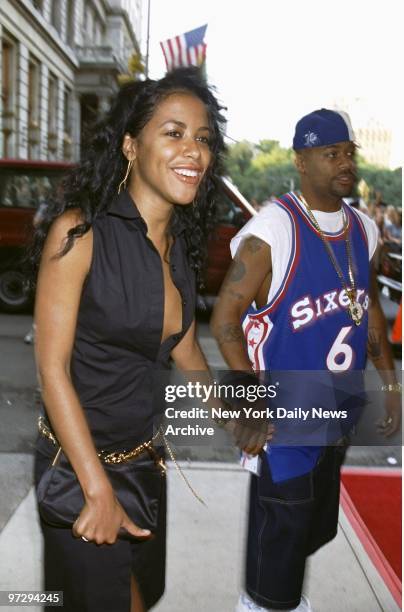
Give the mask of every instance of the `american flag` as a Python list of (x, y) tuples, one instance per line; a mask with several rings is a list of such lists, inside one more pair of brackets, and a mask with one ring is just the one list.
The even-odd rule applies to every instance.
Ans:
[(199, 66), (204, 62), (206, 55), (206, 49), (207, 45), (203, 41), (208, 24), (205, 25), (160, 43), (165, 59), (168, 72), (176, 67), (192, 66), (194, 65)]

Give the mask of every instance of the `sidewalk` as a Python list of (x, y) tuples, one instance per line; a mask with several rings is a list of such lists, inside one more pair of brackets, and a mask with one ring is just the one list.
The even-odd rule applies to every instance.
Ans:
[[(220, 463), (196, 462), (190, 465), (185, 462), (182, 466), (192, 485), (208, 506), (203, 506), (194, 498), (172, 465), (168, 469), (169, 491), (168, 571), (166, 593), (159, 605), (153, 609), (158, 612), (233, 612), (241, 582), (248, 474), (236, 465)], [(339, 531), (336, 539), (313, 556), (309, 563), (306, 591), (316, 612), (395, 612), (399, 609), (364, 550), (347, 518), (341, 509)], [(33, 489), (30, 490), (0, 534), (0, 590), (41, 589), (42, 553)], [(0, 608), (13, 611), (28, 609), (21, 607)], [(40, 608), (30, 606), (29, 610), (39, 612)]]

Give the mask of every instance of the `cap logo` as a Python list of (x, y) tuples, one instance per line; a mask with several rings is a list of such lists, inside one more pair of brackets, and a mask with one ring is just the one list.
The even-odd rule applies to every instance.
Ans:
[(354, 141), (354, 136), (349, 117), (344, 111), (331, 110), (322, 108), (310, 113), (299, 120), (296, 125), (293, 141), (293, 148), (296, 150), (332, 145), (338, 143), (348, 141)]
[(306, 147), (314, 147), (318, 144), (319, 140), (319, 139), (318, 135), (314, 132), (307, 132), (304, 136), (304, 143)]

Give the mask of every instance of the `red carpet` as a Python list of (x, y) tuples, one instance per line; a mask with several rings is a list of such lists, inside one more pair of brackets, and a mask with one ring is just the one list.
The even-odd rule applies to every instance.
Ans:
[(402, 539), (401, 532), (402, 528), (401, 519), (401, 471), (397, 470), (379, 469), (344, 468), (342, 474), (342, 480), (357, 511), (399, 580), (401, 581), (401, 543)]

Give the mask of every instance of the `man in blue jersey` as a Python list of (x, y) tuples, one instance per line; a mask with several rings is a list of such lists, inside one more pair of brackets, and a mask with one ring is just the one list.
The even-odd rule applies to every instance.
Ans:
[[(379, 304), (377, 286), (371, 263), (377, 244), (378, 232), (373, 220), (342, 202), (351, 194), (356, 181), (355, 144), (349, 117), (343, 112), (321, 109), (304, 117), (297, 123), (293, 143), (301, 184), (301, 193), (290, 192), (265, 207), (242, 228), (230, 245), (234, 259), (222, 288), (212, 319), (212, 330), (237, 383), (252, 384), (267, 371), (292, 372), (283, 376), (292, 398), (309, 402), (325, 389), (321, 376), (346, 375), (364, 370), (368, 354), (380, 372), (386, 392), (386, 412), (381, 428), (387, 437), (399, 429), (401, 408), (400, 389), (394, 374), (394, 365), (387, 338), (385, 320)], [(251, 455), (260, 454), (260, 472), (251, 478), (246, 567), (246, 591), (238, 602), (237, 611), (293, 610), (307, 612), (312, 608), (302, 592), (306, 557), (337, 535), (340, 471), (346, 448), (344, 431), (334, 437), (300, 438), (298, 444), (274, 444), (276, 437), (282, 434), (276, 422), (274, 441), (263, 448), (268, 436), (265, 427), (251, 428), (239, 422), (233, 427), (239, 447)], [(329, 395), (335, 404), (327, 408), (339, 408), (336, 392)], [(350, 403), (345, 390), (344, 404), (355, 408), (356, 397)], [(310, 384), (297, 386), (296, 381), (305, 381)]]

